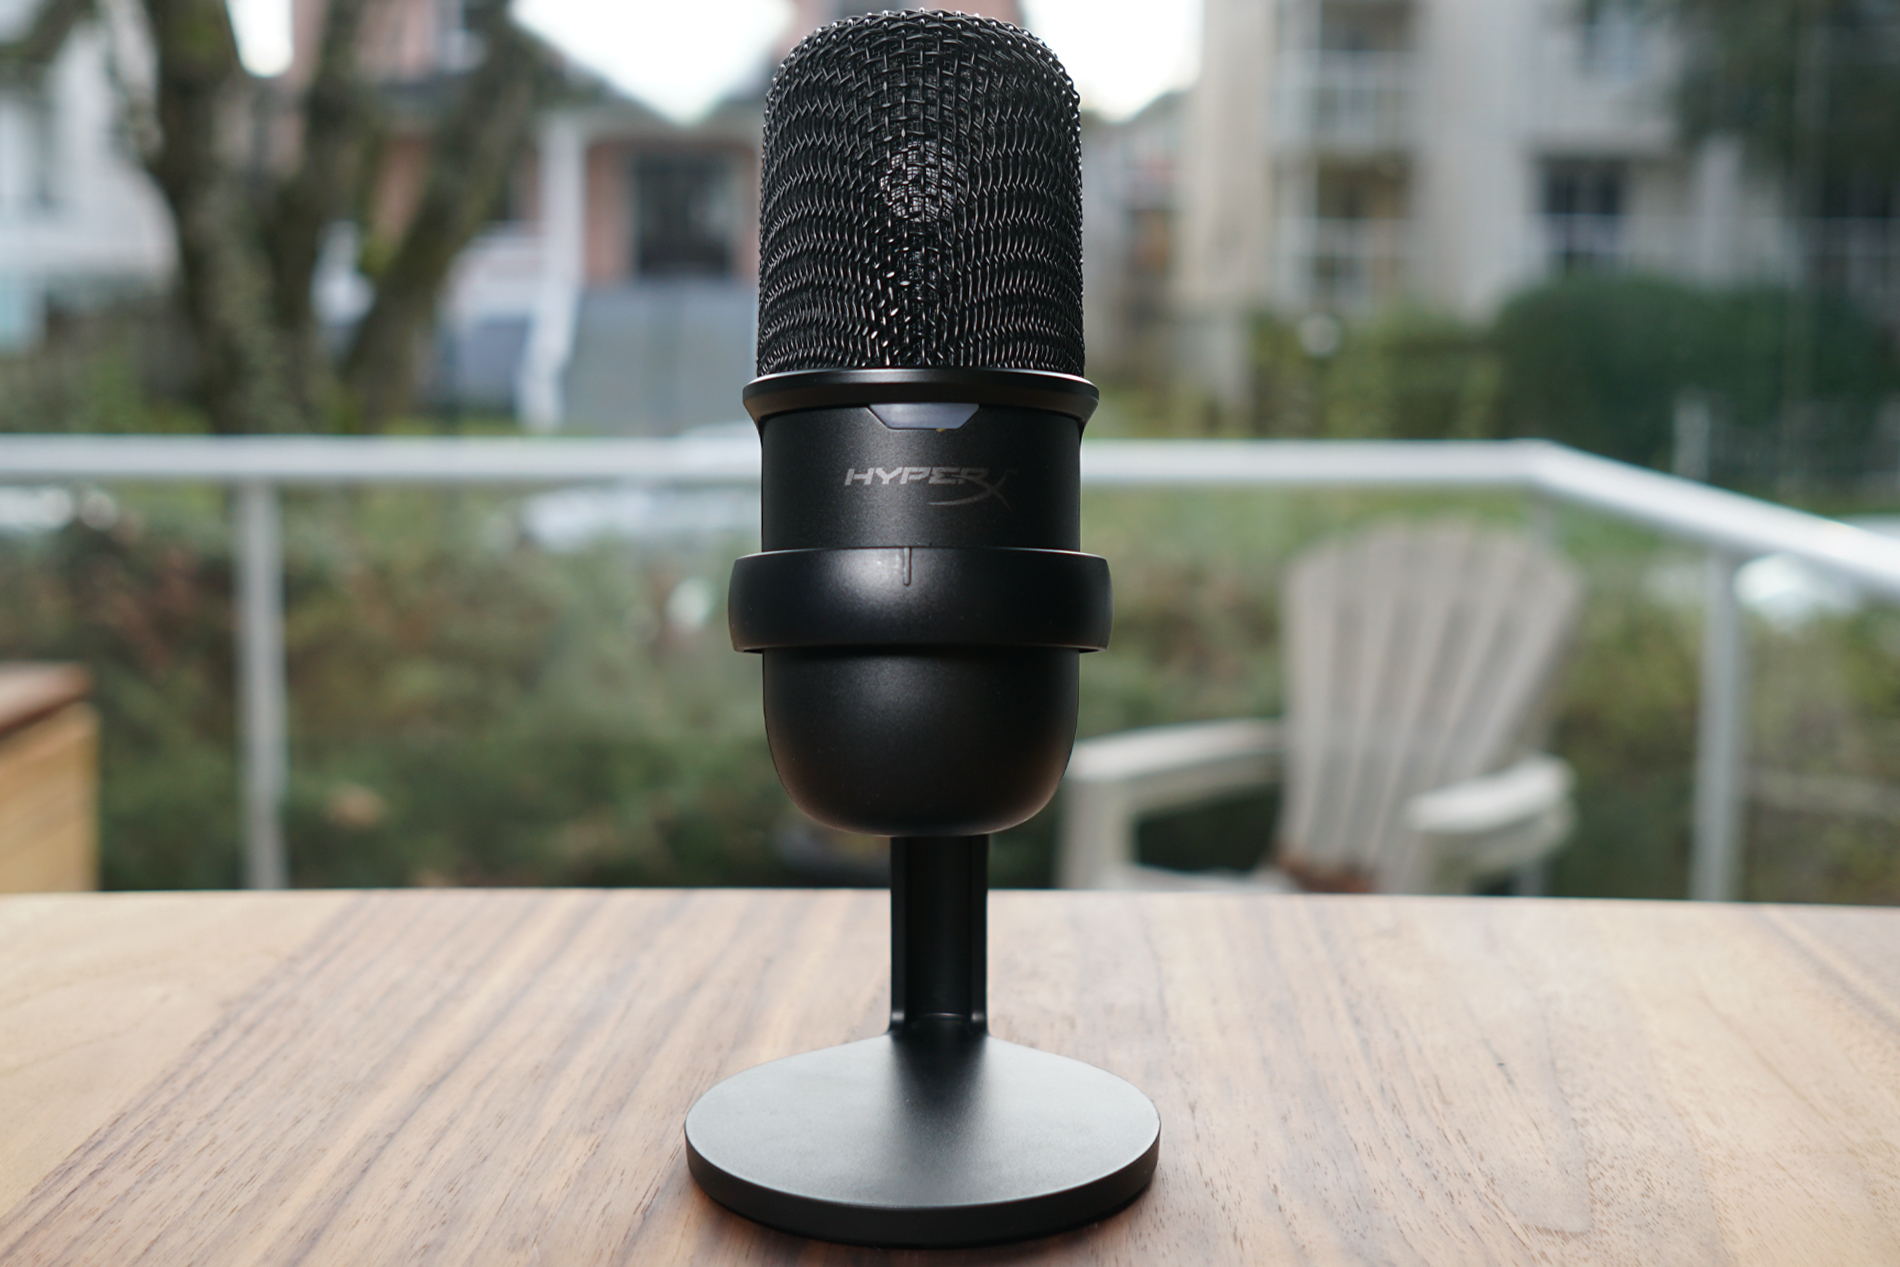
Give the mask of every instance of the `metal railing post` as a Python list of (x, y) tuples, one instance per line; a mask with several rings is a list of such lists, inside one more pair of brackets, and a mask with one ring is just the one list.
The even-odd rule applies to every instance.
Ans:
[(1736, 574), (1747, 556), (1711, 549), (1705, 564), (1705, 605), (1702, 648), (1693, 831), (1689, 896), (1701, 900), (1733, 900), (1740, 895), (1742, 832), (1746, 790), (1746, 738), (1749, 679), (1746, 630), (1735, 591)]
[[(1539, 546), (1554, 553), (1561, 551), (1561, 505), (1554, 499), (1539, 489), (1533, 488), (1527, 492), (1526, 530), (1530, 538)], [(1520, 868), (1510, 875), (1510, 891), (1514, 896), (1535, 897), (1547, 895), (1551, 886), (1552, 867), (1549, 858), (1544, 858)]]
[(248, 481), (237, 485), (236, 532), (237, 643), (242, 817), (244, 836), (244, 883), (251, 889), (281, 889), (288, 886), (288, 872), (281, 819), (288, 769), (281, 504), (277, 485), (262, 481)]

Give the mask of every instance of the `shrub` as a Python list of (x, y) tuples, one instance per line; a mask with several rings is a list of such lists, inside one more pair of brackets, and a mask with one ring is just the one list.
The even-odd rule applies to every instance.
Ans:
[(1883, 330), (1848, 302), (1835, 296), (1795, 296), (1781, 289), (1709, 290), (1655, 277), (1581, 274), (1535, 287), (1505, 304), (1490, 336), (1499, 369), (1495, 432), (1507, 436), (1541, 436), (1637, 465), (1666, 466), (1671, 459), (1674, 400), (1686, 389), (1711, 393), (1728, 423), (1760, 433), (1782, 422), (1789, 383), (1785, 375), (1811, 349), (1802, 397), (1822, 404), (1848, 428), (1848, 442), (1864, 442), (1872, 432), (1880, 399), (1900, 385), (1900, 370)]
[[(688, 575), (718, 576), (740, 547), (724, 540), (642, 549), (608, 544), (574, 554), (547, 554), (518, 537), (512, 499), (492, 494), (433, 495), (407, 490), (292, 496), (286, 512), (286, 644), (291, 701), (292, 776), (286, 818), (293, 881), (300, 885), (691, 883), (776, 883), (788, 878), (766, 849), (766, 829), (786, 808), (764, 745), (754, 662), (729, 651), (718, 616), (703, 629), (674, 629), (658, 614), (675, 582)], [(148, 497), (104, 531), (77, 522), (49, 538), (0, 547), (0, 647), (6, 655), (79, 660), (92, 669), (101, 717), (103, 882), (113, 888), (228, 887), (239, 880), (229, 545), (222, 497), (206, 492)]]
[(1255, 325), (1256, 404), (1259, 434), (1294, 437), (1421, 439), (1476, 438), (1486, 434), (1497, 377), (1496, 364), (1480, 330), (1445, 315), (1401, 307), (1358, 326), (1337, 326), (1337, 348), (1318, 356), (1303, 346), (1298, 324), (1263, 315)]

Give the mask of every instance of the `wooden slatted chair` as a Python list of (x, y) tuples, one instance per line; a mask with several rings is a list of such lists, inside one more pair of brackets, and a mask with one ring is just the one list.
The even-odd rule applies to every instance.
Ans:
[[(1341, 891), (1458, 892), (1536, 863), (1558, 847), (1573, 821), (1567, 764), (1529, 749), (1580, 609), (1583, 586), (1573, 566), (1520, 537), (1455, 521), (1422, 525), (1388, 525), (1317, 547), (1293, 562), (1283, 588), (1287, 698), (1285, 720), (1224, 721), (1137, 730), (1078, 743), (1065, 778), (1056, 882), (1068, 888), (1195, 888), (1235, 886)], [(1275, 861), (1246, 876), (1164, 871), (1136, 863), (1135, 826), (1141, 817), (1261, 786), (1279, 777), (1285, 781)]]

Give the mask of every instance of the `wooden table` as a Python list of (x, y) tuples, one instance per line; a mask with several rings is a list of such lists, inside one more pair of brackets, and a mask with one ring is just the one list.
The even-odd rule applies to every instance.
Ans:
[(879, 1032), (886, 998), (886, 905), (878, 892), (416, 892), (38, 896), (0, 902), (0, 1263), (823, 1263), (868, 1261), (1202, 1263), (1900, 1263), (1900, 911), (1483, 899), (1003, 893), (992, 898), (992, 1027), (999, 1035), (1100, 1064), (1148, 1091), (1164, 1119), (1160, 1170), (1146, 1195), (1107, 1222), (1018, 1248), (904, 1256), (798, 1241), (732, 1217), (698, 1193), (682, 1164), (681, 1118), (716, 1079), (765, 1059)]

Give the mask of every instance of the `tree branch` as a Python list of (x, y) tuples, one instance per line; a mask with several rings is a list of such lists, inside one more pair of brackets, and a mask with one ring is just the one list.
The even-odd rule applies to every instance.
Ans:
[(272, 310), (283, 337), (291, 389), (306, 414), (321, 415), (334, 389), (334, 377), (325, 354), (312, 299), (312, 283), (325, 229), (349, 211), (375, 115), (374, 101), (361, 79), (358, 53), (365, 16), (380, 0), (329, 0), (315, 72), (303, 98), (301, 152), (298, 168), (277, 192), (270, 207), (264, 235), (271, 271)]
[(31, 78), (40, 75), (57, 57), (74, 28), (93, 11), (92, 0), (43, 0), (26, 32), (15, 40), (0, 42), (0, 78)]

